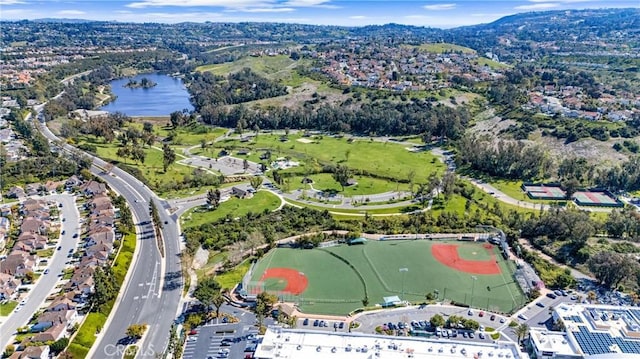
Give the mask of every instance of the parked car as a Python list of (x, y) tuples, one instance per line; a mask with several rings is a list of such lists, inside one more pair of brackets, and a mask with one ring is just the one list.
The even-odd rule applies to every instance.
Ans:
[(305, 318), (303, 322), (304, 327), (305, 326), (309, 324), (309, 319), (307, 318)]
[(495, 320), (496, 316), (497, 315), (493, 314), (490, 316), (490, 320), (493, 321)]
[(545, 304), (541, 302), (537, 302), (536, 305), (539, 307), (544, 308), (545, 306)]

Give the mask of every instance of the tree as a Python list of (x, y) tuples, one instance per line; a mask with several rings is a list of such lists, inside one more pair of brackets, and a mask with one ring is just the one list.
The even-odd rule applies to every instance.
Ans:
[(135, 145), (132, 149), (130, 153), (131, 159), (137, 162), (144, 163), (146, 157), (146, 153), (142, 148)]
[(208, 310), (214, 303), (214, 298), (220, 294), (220, 290), (221, 288), (218, 282), (212, 277), (205, 277), (203, 280), (199, 281), (195, 290), (194, 291), (193, 296), (201, 302)]
[(577, 179), (573, 178), (567, 180), (562, 182), (561, 185), (562, 188), (565, 192), (565, 199), (569, 201), (572, 197), (577, 191), (580, 185), (580, 183)]
[(626, 280), (629, 279), (639, 271), (639, 267), (637, 263), (634, 259), (627, 255), (610, 251), (603, 251), (591, 256), (587, 262), (589, 269), (602, 284), (608, 287), (614, 287)]
[(163, 146), (163, 169), (164, 173), (166, 173), (169, 166), (175, 162), (176, 158), (176, 154), (174, 150), (169, 146), (165, 143)]
[(262, 292), (256, 296), (256, 304), (254, 308), (254, 312), (255, 312), (259, 327), (262, 327), (264, 318), (270, 314), (273, 307), (277, 301), (277, 297), (274, 295), (266, 292)]
[(351, 172), (349, 168), (346, 166), (338, 165), (332, 175), (334, 180), (340, 184), (342, 188), (342, 191), (344, 191), (344, 187), (347, 183), (351, 176)]
[(95, 312), (99, 312), (102, 306), (109, 302), (117, 296), (118, 290), (116, 281), (111, 269), (111, 267), (97, 267), (93, 275), (94, 283), (94, 290), (88, 299), (91, 306), (91, 311)]
[(131, 338), (140, 339), (144, 334), (147, 328), (147, 324), (131, 324), (126, 330), (126, 335)]
[(69, 339), (65, 337), (63, 337), (49, 345), (50, 349), (51, 352), (55, 354), (62, 352), (68, 345), (69, 343)]
[(515, 328), (515, 332), (518, 337), (518, 338), (519, 343), (521, 341), (529, 334), (529, 327), (526, 323), (522, 323)]
[(128, 158), (130, 154), (131, 148), (127, 146), (122, 146), (124, 147), (119, 147), (116, 152), (116, 155), (121, 158), (125, 160), (125, 164), (126, 163), (126, 159)]
[(263, 181), (263, 178), (259, 176), (255, 176), (251, 178), (250, 179), (250, 183), (252, 187), (256, 190), (258, 190), (261, 185)]
[(214, 189), (216, 190), (209, 190), (207, 193), (207, 204), (210, 208), (215, 209), (219, 206), (220, 201), (221, 197), (221, 193), (219, 189)]
[(445, 321), (442, 315), (438, 314), (435, 314), (430, 318), (430, 322), (431, 326), (438, 328), (439, 326), (440, 328), (443, 327), (445, 325)]
[(216, 318), (220, 318), (220, 309), (222, 306), (226, 301), (226, 300), (219, 289), (218, 291), (214, 293), (214, 295), (212, 299), (212, 303), (213, 305), (216, 309)]

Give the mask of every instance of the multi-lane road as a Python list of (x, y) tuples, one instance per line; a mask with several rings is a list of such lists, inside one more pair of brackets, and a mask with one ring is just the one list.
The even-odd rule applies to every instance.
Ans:
[[(127, 200), (135, 220), (139, 223), (137, 230), (139, 235), (136, 256), (128, 273), (128, 278), (118, 297), (116, 305), (90, 353), (90, 357), (103, 358), (122, 358), (122, 352), (117, 343), (125, 336), (126, 328), (132, 324), (147, 324), (149, 329), (140, 345), (138, 358), (154, 358), (157, 353), (162, 353), (167, 346), (170, 332), (180, 301), (183, 282), (181, 274), (179, 236), (176, 217), (170, 215), (165, 211), (170, 207), (167, 203), (159, 199), (149, 188), (129, 174), (114, 166), (109, 173), (105, 173), (106, 162), (96, 157), (86, 154), (93, 160), (92, 173), (101, 178), (113, 189)], [(148, 199), (153, 199), (158, 207), (163, 227), (162, 232), (164, 248), (164, 259), (161, 254), (152, 228), (149, 207)], [(58, 143), (63, 143), (48, 128), (45, 124), (38, 123), (38, 127), (49, 140)], [(64, 144), (64, 151), (79, 151), (70, 145)]]
[(16, 331), (16, 329), (27, 324), (34, 313), (38, 311), (54, 288), (59, 283), (60, 275), (66, 267), (67, 257), (70, 250), (75, 251), (80, 235), (74, 238), (74, 234), (79, 232), (79, 213), (75, 204), (74, 196), (69, 194), (56, 195), (46, 196), (45, 199), (54, 201), (63, 205), (60, 209), (61, 218), (65, 218), (65, 222), (62, 222), (61, 229), (65, 234), (60, 236), (60, 240), (56, 246), (61, 248), (59, 250), (55, 250), (53, 255), (50, 259), (47, 267), (48, 273), (42, 274), (28, 293), (24, 301), (24, 305), (19, 305), (16, 309), (0, 326), (0, 348), (4, 348)]

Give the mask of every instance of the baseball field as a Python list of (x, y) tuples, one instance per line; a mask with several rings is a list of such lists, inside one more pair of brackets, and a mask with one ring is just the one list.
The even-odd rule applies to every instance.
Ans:
[(306, 249), (276, 248), (267, 253), (254, 267), (247, 290), (257, 292), (264, 290), (278, 294), (283, 300), (297, 303), (301, 311), (322, 314), (345, 314), (362, 307), (364, 298), (368, 298), (368, 306), (382, 304), (384, 297), (398, 296), (402, 300), (413, 302), (423, 302), (427, 293), (435, 293), (439, 299), (468, 304), (472, 307), (507, 313), (514, 311), (525, 304), (525, 297), (513, 277), (514, 265), (503, 259), (497, 247), (485, 242), (437, 241), (420, 240), (396, 241), (368, 241), (364, 244), (350, 246), (345, 244), (324, 248)]

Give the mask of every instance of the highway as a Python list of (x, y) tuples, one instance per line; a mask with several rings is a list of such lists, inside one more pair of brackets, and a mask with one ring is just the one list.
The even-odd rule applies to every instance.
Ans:
[(60, 209), (61, 217), (66, 219), (62, 224), (61, 230), (65, 230), (65, 234), (60, 236), (60, 240), (54, 248), (61, 247), (61, 250), (55, 250), (53, 256), (49, 259), (48, 274), (42, 274), (33, 287), (27, 294), (24, 305), (16, 307), (16, 310), (7, 317), (0, 327), (0, 348), (5, 348), (9, 341), (16, 331), (16, 329), (27, 324), (34, 313), (36, 313), (57, 284), (61, 278), (61, 274), (66, 267), (67, 255), (72, 248), (75, 252), (80, 236), (73, 238), (73, 234), (79, 232), (79, 213), (75, 205), (74, 195), (66, 194), (45, 196), (45, 198), (64, 204)]
[[(128, 201), (134, 219), (137, 223), (138, 241), (136, 256), (128, 273), (128, 278), (120, 292), (115, 307), (87, 357), (106, 358), (122, 358), (122, 352), (118, 347), (118, 342), (125, 337), (126, 328), (132, 324), (147, 324), (149, 329), (142, 342), (137, 344), (140, 348), (137, 358), (155, 358), (155, 353), (162, 353), (167, 346), (171, 327), (175, 318), (180, 300), (183, 282), (181, 274), (179, 236), (177, 225), (177, 217), (169, 215), (166, 211), (170, 205), (161, 200), (147, 187), (132, 176), (114, 166), (109, 174), (103, 172), (107, 163), (99, 158), (85, 154), (93, 160), (92, 173), (101, 178)], [(164, 239), (165, 259), (160, 254), (152, 226), (148, 224), (141, 224), (151, 222), (148, 199), (154, 198), (163, 225), (162, 234)], [(54, 142), (64, 143), (51, 132), (45, 124), (35, 121), (45, 137)], [(63, 144), (65, 151), (80, 152), (72, 146)]]

